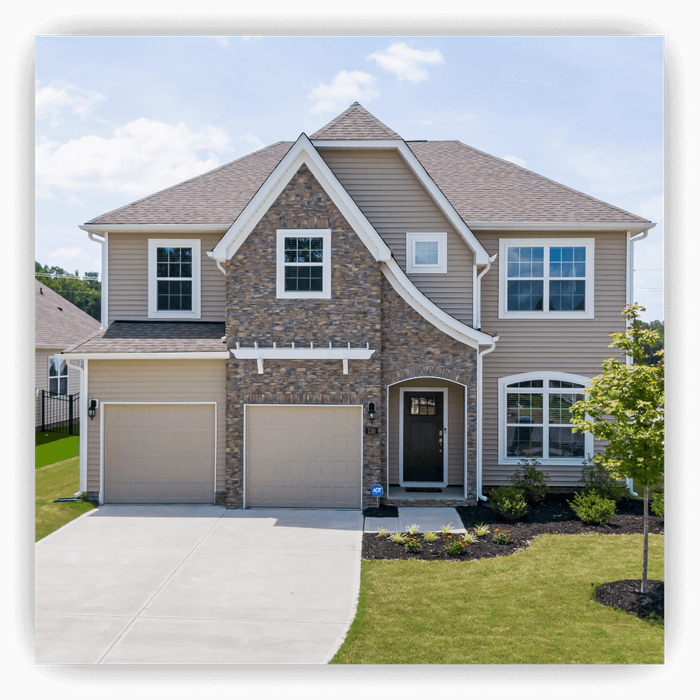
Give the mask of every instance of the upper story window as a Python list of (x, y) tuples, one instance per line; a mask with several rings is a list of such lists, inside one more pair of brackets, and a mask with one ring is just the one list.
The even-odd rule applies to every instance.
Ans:
[(499, 257), (500, 293), (499, 318), (593, 318), (594, 278), (594, 239), (501, 239)]
[(331, 229), (279, 229), (277, 233), (277, 297), (297, 299), (329, 299), (331, 295)]
[(588, 377), (555, 372), (541, 372), (518, 375), (499, 379), (499, 463), (514, 464), (525, 458), (535, 458), (544, 463), (580, 463), (593, 452), (593, 436), (589, 433), (574, 432), (571, 423), (570, 407), (582, 397)]
[(149, 239), (149, 318), (168, 318), (177, 319), (200, 318), (201, 274), (201, 241), (197, 239)]
[(447, 233), (406, 233), (406, 272), (411, 274), (424, 273), (447, 273)]

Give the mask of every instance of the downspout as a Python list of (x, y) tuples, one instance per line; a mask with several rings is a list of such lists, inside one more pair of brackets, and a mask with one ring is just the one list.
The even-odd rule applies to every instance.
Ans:
[(489, 270), (492, 263), (496, 260), (498, 253), (489, 257), (487, 264), (481, 272), (477, 276), (477, 265), (473, 264), (473, 281), (474, 289), (473, 312), (473, 327), (477, 330), (481, 330), (481, 279)]
[(79, 361), (75, 365), (73, 360), (68, 360), (68, 365), (78, 370), (80, 374), (80, 398), (79, 409), (80, 423), (79, 446), (79, 491), (73, 496), (78, 497), (87, 491), (87, 384), (87, 360), (85, 360), (85, 367), (80, 366)]
[[(642, 240), (648, 236), (648, 230), (644, 230), (641, 234), (631, 238), (631, 232), (627, 231), (628, 253), (628, 266), (627, 305), (634, 303), (634, 243), (638, 241)], [(626, 481), (629, 492), (632, 496), (638, 497), (638, 495), (633, 489), (633, 479), (629, 478)], [(632, 357), (626, 356), (626, 364), (629, 365), (633, 364)]]
[(481, 500), (486, 501), (487, 499), (482, 492), (482, 450), (483, 446), (482, 435), (483, 410), (482, 406), (483, 366), (483, 356), (495, 350), (499, 335), (494, 335), (490, 346), (477, 354), (477, 466), (476, 482), (477, 496), (477, 501)]
[(108, 249), (107, 247), (108, 233), (105, 231), (104, 238), (98, 237), (92, 232), (88, 231), (88, 237), (93, 241), (100, 243), (102, 247), (102, 272), (101, 295), (101, 328), (108, 326)]

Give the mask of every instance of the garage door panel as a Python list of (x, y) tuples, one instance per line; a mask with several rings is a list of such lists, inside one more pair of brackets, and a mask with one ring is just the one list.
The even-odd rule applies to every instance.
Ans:
[(105, 501), (109, 503), (212, 503), (214, 499), (215, 410), (213, 405), (173, 404), (125, 405), (105, 405), (104, 437)]
[(362, 464), (361, 445), (362, 415), (359, 407), (283, 406), (248, 406), (246, 417), (246, 505), (254, 507), (314, 507), (361, 508), (361, 476)]

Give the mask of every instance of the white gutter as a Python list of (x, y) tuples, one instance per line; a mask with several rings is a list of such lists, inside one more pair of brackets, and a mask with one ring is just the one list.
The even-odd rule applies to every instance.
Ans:
[(120, 360), (170, 360), (193, 359), (199, 360), (208, 359), (222, 359), (226, 360), (229, 356), (227, 351), (215, 351), (213, 352), (174, 352), (170, 353), (166, 352), (159, 353), (155, 352), (150, 353), (142, 352), (82, 353), (78, 352), (70, 353), (61, 353), (61, 357), (71, 359)]
[(81, 367), (78, 363), (74, 364), (72, 360), (68, 360), (68, 365), (78, 370), (80, 374), (80, 392), (79, 415), (80, 424), (79, 445), (79, 491), (73, 496), (78, 497), (87, 491), (87, 423), (88, 419), (87, 412), (87, 360), (85, 360), (85, 367)]
[(87, 229), (85, 226), (80, 226), (80, 228), (87, 231), (90, 239), (101, 244), (102, 248), (101, 303), (101, 328), (105, 328), (108, 324), (108, 246), (107, 248), (108, 234), (105, 230), (103, 234), (104, 238), (95, 237), (95, 232)]
[(656, 226), (656, 223), (644, 222), (635, 223), (625, 222), (538, 222), (515, 221), (503, 222), (481, 221), (470, 221), (466, 222), (471, 230), (493, 231), (528, 232), (534, 231), (543, 232), (551, 231), (562, 232), (618, 232), (631, 231), (637, 233), (648, 230)]
[(477, 276), (477, 264), (473, 264), (473, 286), (474, 290), (473, 309), (473, 325), (476, 330), (481, 330), (481, 279), (489, 270), (492, 264), (496, 259), (498, 254), (497, 252), (494, 256), (489, 256), (488, 261), (484, 269)]
[(499, 336), (493, 336), (491, 345), (483, 351), (477, 353), (477, 460), (476, 479), (477, 501), (482, 500), (486, 501), (487, 499), (482, 492), (482, 465), (483, 443), (482, 437), (483, 411), (482, 389), (483, 385), (483, 356), (495, 350)]
[(154, 224), (89, 224), (81, 225), (78, 227), (89, 233), (94, 233), (103, 235), (109, 231), (127, 233), (166, 233), (197, 234), (218, 233), (223, 234), (230, 228), (230, 224)]

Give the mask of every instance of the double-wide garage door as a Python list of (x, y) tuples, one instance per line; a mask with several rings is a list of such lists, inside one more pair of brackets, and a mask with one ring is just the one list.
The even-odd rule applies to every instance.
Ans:
[(357, 406), (246, 406), (246, 507), (281, 507), (361, 509), (362, 447), (362, 408)]
[(213, 503), (215, 488), (215, 408), (213, 404), (106, 404), (104, 408), (104, 457), (105, 503)]

